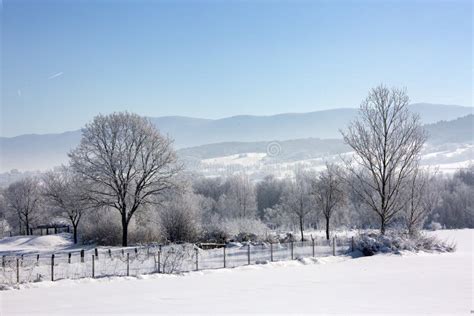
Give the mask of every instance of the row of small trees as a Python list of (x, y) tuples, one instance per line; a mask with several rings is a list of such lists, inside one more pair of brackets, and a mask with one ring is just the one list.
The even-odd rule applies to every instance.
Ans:
[[(374, 215), (378, 218), (380, 232), (384, 235), (389, 224), (402, 221), (411, 235), (415, 234), (438, 205), (439, 197), (433, 185), (433, 173), (419, 167), (420, 153), (426, 138), (417, 116), (408, 110), (408, 98), (405, 91), (378, 86), (371, 91), (361, 106), (359, 116), (342, 134), (345, 141), (354, 151), (354, 157), (341, 157), (340, 164), (327, 164), (325, 170), (318, 173), (295, 169), (295, 177), (291, 179), (276, 179), (270, 176), (255, 184), (244, 174), (223, 179), (204, 179), (188, 174), (178, 160), (170, 138), (161, 135), (151, 122), (135, 114), (119, 113), (98, 116), (84, 128), (81, 143), (69, 154), (70, 162), (68, 166), (47, 173), (40, 179), (25, 179), (11, 185), (3, 192), (3, 215), (22, 232), (30, 233), (30, 225), (60, 216), (68, 220), (74, 231), (74, 241), (77, 242), (77, 232), (84, 217), (89, 218), (88, 226), (99, 225), (89, 220), (115, 212), (121, 225), (121, 245), (128, 246), (130, 224), (146, 227), (159, 227), (160, 237), (170, 241), (187, 241), (197, 238), (215, 238), (229, 222), (247, 223), (247, 230), (260, 229), (265, 225), (274, 228), (296, 224), (303, 241), (304, 230), (308, 225), (320, 227), (322, 221), (328, 239), (335, 214), (350, 226), (359, 226), (363, 223), (373, 223)], [(248, 221), (253, 221), (250, 229)]]

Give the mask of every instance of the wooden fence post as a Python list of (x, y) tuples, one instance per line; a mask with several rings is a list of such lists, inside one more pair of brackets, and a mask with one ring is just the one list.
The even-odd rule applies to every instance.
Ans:
[(55, 256), (56, 255), (52, 254), (51, 259), (51, 281), (54, 281), (54, 260)]
[(295, 259), (294, 258), (294, 242), (292, 241), (290, 242), (291, 248), (291, 260)]
[(195, 262), (195, 269), (197, 272), (199, 268), (198, 261), (198, 248), (196, 248), (195, 251), (195, 259), (196, 257)]
[(80, 253), (81, 259), (81, 263), (84, 263), (84, 249), (82, 249)]
[(312, 256), (315, 257), (315, 242), (313, 236), (311, 236), (312, 242)]
[(93, 253), (92, 258), (92, 278), (95, 278), (95, 256)]
[(270, 253), (271, 257), (270, 255), (271, 259), (271, 262), (273, 262), (273, 244), (274, 243), (270, 242)]
[(161, 246), (159, 247), (158, 256), (158, 273), (161, 273)]
[(113, 257), (112, 256), (112, 254), (111, 249), (108, 249), (109, 258)]
[(95, 248), (95, 256), (97, 259), (98, 261), (99, 259), (99, 255), (98, 250), (99, 249)]
[(2, 268), (5, 268), (5, 255), (3, 255), (2, 258)]
[(225, 269), (226, 267), (226, 248), (224, 245), (223, 250), (223, 263)]
[(19, 258), (16, 258), (16, 266), (17, 270), (16, 268), (17, 272), (16, 270), (17, 283), (20, 283), (20, 269)]
[(337, 255), (336, 254), (336, 241), (335, 243), (336, 240), (334, 236), (333, 239), (333, 246), (332, 244), (333, 248), (333, 256)]
[(72, 255), (69, 251), (68, 256), (68, 264), (72, 263), (71, 262), (71, 257)]
[(127, 276), (129, 276), (129, 262), (130, 264), (129, 258), (129, 254), (127, 251)]
[(352, 235), (351, 240), (351, 251), (354, 252), (355, 245), (354, 244), (354, 238)]
[(247, 252), (248, 260), (248, 264), (249, 266), (251, 261), (250, 258), (250, 241), (247, 245)]

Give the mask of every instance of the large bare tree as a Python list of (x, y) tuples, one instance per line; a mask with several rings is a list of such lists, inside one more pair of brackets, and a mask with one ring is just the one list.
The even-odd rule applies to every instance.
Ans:
[(426, 140), (426, 136), (420, 124), (419, 116), (410, 112), (408, 108), (409, 98), (404, 89), (390, 89), (382, 85), (370, 90), (369, 95), (361, 104), (358, 118), (349, 125), (347, 131), (342, 132), (344, 140), (355, 152), (355, 159), (347, 166), (355, 178), (352, 188), (360, 197), (380, 218), (380, 233), (385, 234), (387, 224), (403, 209), (405, 203), (401, 203), (402, 193), (407, 179), (418, 167), (420, 152)]
[(88, 181), (88, 192), (93, 202), (98, 206), (104, 206), (114, 208), (120, 212), (122, 228), (122, 246), (128, 246), (128, 226), (134, 214), (144, 205), (156, 202), (158, 197), (174, 186), (174, 178), (181, 168), (177, 161), (176, 155), (170, 138), (162, 136), (150, 121), (135, 114), (124, 112), (107, 115), (99, 115), (83, 129), (81, 144), (69, 154), (72, 169)]
[(15, 214), (18, 219), (19, 234), (23, 234), (30, 235), (32, 226), (38, 216), (40, 209), (41, 198), (39, 186), (39, 181), (35, 178), (25, 178), (16, 182), (15, 182), (8, 186), (4, 193), (4, 197), (8, 208)]
[(77, 233), (79, 224), (84, 214), (91, 206), (91, 204), (87, 192), (87, 184), (79, 175), (72, 172), (69, 168), (64, 167), (59, 171), (51, 171), (45, 174), (43, 178), (43, 194), (47, 203), (54, 208), (58, 215), (67, 219), (71, 224), (73, 228), (73, 236), (75, 245), (78, 241)]
[(330, 220), (335, 211), (345, 203), (345, 197), (344, 182), (342, 179), (342, 172), (341, 168), (334, 164), (326, 163), (326, 170), (322, 171), (312, 183), (312, 193), (315, 198), (318, 207), (322, 212), (325, 218), (326, 224), (326, 237), (328, 241), (330, 238)]

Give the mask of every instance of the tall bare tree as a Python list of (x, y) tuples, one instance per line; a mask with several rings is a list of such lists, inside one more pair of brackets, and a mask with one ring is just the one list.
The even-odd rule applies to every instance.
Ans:
[(177, 162), (176, 155), (170, 138), (162, 136), (150, 121), (135, 114), (124, 112), (107, 115), (99, 115), (83, 129), (81, 142), (78, 147), (69, 154), (72, 169), (81, 176), (88, 181), (88, 192), (93, 202), (98, 206), (108, 206), (120, 211), (122, 228), (122, 246), (128, 246), (128, 226), (134, 214), (144, 205), (156, 202), (158, 197), (174, 186), (174, 178), (182, 167)]
[(250, 180), (247, 174), (242, 173), (229, 179), (230, 188), (228, 196), (235, 204), (235, 212), (234, 216), (242, 218), (253, 217), (255, 216), (256, 206), (255, 189)]
[(304, 231), (306, 218), (313, 210), (311, 206), (310, 195), (311, 188), (310, 187), (310, 176), (303, 172), (298, 171), (294, 181), (287, 184), (281, 200), (282, 207), (290, 216), (292, 218), (297, 221), (300, 232), (301, 241), (304, 241)]
[(406, 191), (407, 197), (407, 202), (405, 208), (405, 220), (408, 233), (412, 236), (416, 235), (419, 231), (428, 215), (433, 211), (440, 201), (440, 186), (434, 174), (430, 174), (429, 170), (416, 169), (408, 180)]
[(426, 136), (420, 124), (419, 116), (410, 112), (408, 108), (409, 99), (404, 89), (389, 89), (382, 84), (370, 91), (369, 95), (361, 104), (358, 118), (350, 124), (348, 130), (342, 133), (344, 140), (355, 152), (355, 158), (353, 162), (348, 164), (348, 168), (354, 176), (355, 182), (352, 188), (361, 198), (380, 218), (380, 233), (385, 234), (387, 224), (403, 209), (405, 203), (399, 203), (407, 178), (417, 169), (420, 152), (426, 140)]
[(40, 210), (40, 205), (41, 197), (39, 187), (39, 181), (35, 178), (25, 178), (9, 185), (4, 193), (5, 200), (9, 209), (16, 214), (18, 221), (19, 233), (22, 234), (30, 235), (32, 225), (35, 221)]
[(51, 171), (45, 174), (43, 180), (44, 184), (43, 189), (43, 194), (47, 203), (54, 208), (58, 215), (67, 219), (71, 224), (73, 228), (73, 236), (75, 245), (78, 241), (77, 233), (79, 224), (85, 212), (90, 209), (91, 205), (87, 192), (87, 183), (78, 175), (72, 172), (64, 166), (59, 172)]
[(330, 238), (330, 219), (335, 211), (344, 204), (346, 195), (344, 188), (344, 183), (342, 179), (342, 172), (341, 168), (334, 164), (326, 163), (326, 169), (319, 174), (316, 180), (312, 182), (312, 193), (320, 210), (322, 211), (326, 221), (326, 237), (328, 241)]

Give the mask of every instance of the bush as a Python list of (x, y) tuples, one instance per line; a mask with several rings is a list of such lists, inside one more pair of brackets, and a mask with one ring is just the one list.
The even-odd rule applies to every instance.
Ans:
[(366, 256), (370, 256), (379, 253), (400, 253), (400, 251), (411, 251), (416, 252), (420, 251), (435, 252), (453, 252), (456, 248), (456, 244), (449, 244), (433, 236), (428, 236), (421, 234), (415, 237), (409, 237), (408, 235), (396, 233), (391, 233), (386, 235), (368, 234), (361, 235), (355, 238), (355, 248), (360, 251)]
[(247, 242), (256, 241), (259, 239), (258, 236), (253, 233), (243, 232), (242, 232), (235, 236), (234, 241), (241, 242)]
[(228, 235), (232, 236), (232, 238), (238, 241), (259, 241), (265, 239), (265, 236), (269, 229), (264, 223), (256, 219), (241, 218), (239, 219), (235, 219), (229, 220), (224, 223), (224, 229)]
[(101, 245), (120, 245), (122, 236), (121, 237), (122, 228), (120, 222), (120, 215), (114, 210), (102, 210), (99, 212), (91, 212), (89, 216), (85, 217), (80, 225), (79, 234), (82, 238), (83, 243), (87, 244), (90, 243)]
[(442, 229), (442, 225), (440, 223), (432, 221), (431, 223), (427, 225), (427, 228), (430, 230), (434, 231)]
[(247, 242), (248, 241), (260, 241), (265, 240), (269, 228), (259, 220), (255, 219), (241, 218), (225, 220), (224, 221), (213, 218), (209, 222), (204, 228), (200, 239), (204, 242), (208, 242), (225, 243), (229, 241)]
[(230, 235), (224, 230), (220, 228), (216, 227), (207, 227), (203, 232), (201, 236), (200, 240), (204, 242), (221, 243), (225, 243), (230, 239)]

